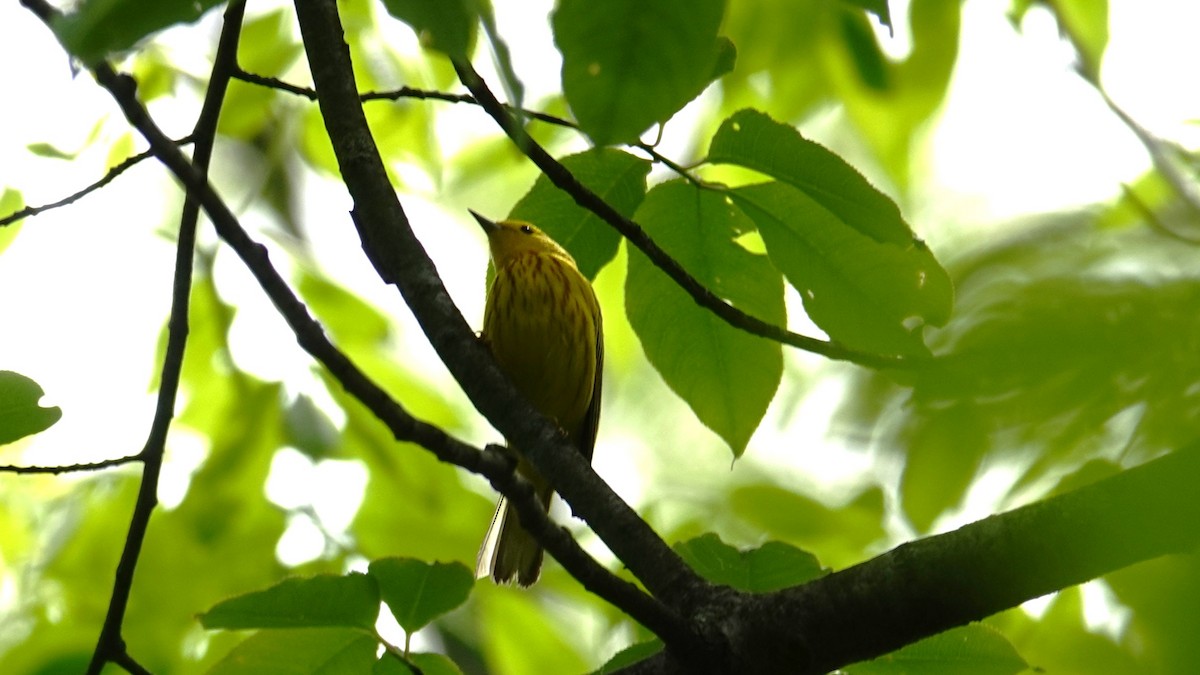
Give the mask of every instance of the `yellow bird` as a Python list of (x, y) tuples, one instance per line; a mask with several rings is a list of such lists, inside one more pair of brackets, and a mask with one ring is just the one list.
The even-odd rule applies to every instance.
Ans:
[[(568, 252), (534, 225), (518, 221), (493, 222), (471, 211), (487, 235), (496, 275), (487, 293), (482, 335), (501, 369), (537, 410), (555, 421), (590, 462), (596, 438), (601, 394), (603, 351), (601, 311), (592, 288)], [(502, 496), (477, 557), (476, 578), (490, 576), (498, 583), (515, 582), (526, 587), (538, 580), (544, 550), (530, 534), (520, 527), (516, 511)], [(519, 473), (532, 483), (539, 498), (548, 509), (554, 488), (513, 448)]]

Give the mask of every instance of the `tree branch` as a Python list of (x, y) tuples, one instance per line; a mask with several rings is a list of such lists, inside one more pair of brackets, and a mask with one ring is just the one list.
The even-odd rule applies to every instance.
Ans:
[[(744, 673), (826, 673), (855, 662), (877, 657), (920, 639), (983, 618), (1041, 596), (1154, 557), (1194, 551), (1200, 536), (1194, 525), (1200, 518), (1200, 492), (1194, 489), (1195, 476), (1200, 475), (1200, 442), (1077, 490), (973, 523), (955, 531), (904, 544), (874, 559), (795, 588), (761, 595), (741, 594), (720, 601), (708, 611), (724, 611), (722, 623), (732, 649), (731, 661)], [(682, 673), (688, 670), (663, 653), (626, 670), (631, 673)]]
[[(495, 485), (512, 493), (528, 529), (539, 533), (547, 550), (594, 592), (609, 599), (635, 619), (676, 645), (694, 642), (685, 624), (662, 604), (612, 574), (584, 553), (566, 531), (552, 523), (530, 494), (524, 500), (510, 463), (495, 453), (482, 453), (446, 434), (440, 429), (412, 417), (329, 342), (323, 331), (271, 265), (265, 249), (251, 239), (208, 182), (161, 131), (136, 99), (136, 86), (130, 77), (118, 74), (103, 62), (92, 67), (97, 82), (112, 95), (129, 121), (146, 139), (153, 153), (182, 183), (190, 196), (203, 206), (218, 232), (244, 262), (295, 333), (301, 346), (323, 364), (350, 393), (365, 404), (399, 439), (418, 443), (441, 459), (485, 476)], [(42, 0), (21, 0), (48, 21), (54, 10)], [(129, 657), (121, 650), (108, 658), (122, 663)], [(550, 436), (557, 439), (558, 433), (551, 428)]]
[(76, 472), (95, 471), (135, 462), (141, 461), (142, 453), (118, 458), (98, 461), (96, 462), (57, 466), (32, 466), (0, 465), (0, 473), (29, 474), (60, 474)]
[[(140, 455), (144, 468), (124, 548), (118, 564), (108, 610), (87, 672), (91, 675), (99, 675), (107, 662), (119, 663), (136, 674), (139, 667), (127, 653), (122, 634), (122, 625), (133, 585), (135, 572), (151, 516), (158, 502), (157, 493), (167, 435), (174, 412), (189, 328), (188, 316), (199, 205), (189, 192), (181, 213), (167, 341), (161, 371), (156, 410), (145, 445)], [(245, 7), (245, 0), (236, 0), (227, 7), (207, 91), (193, 131), (194, 145), (193, 167), (201, 177), (206, 177), (214, 146), (218, 121), (230, 78), (231, 65), (235, 62)]]
[[(471, 94), (455, 94), (403, 86), (398, 89), (379, 92), (367, 92), (360, 94), (359, 100), (363, 102), (378, 101), (396, 101), (401, 99), (434, 100), (453, 103), (462, 103), (479, 106), (478, 101)], [(234, 74), (235, 78), (264, 87), (275, 89), (316, 101), (317, 97), (315, 90), (290, 83), (277, 78), (251, 73), (240, 69)], [(644, 152), (655, 162), (662, 164), (694, 184), (703, 186), (703, 183), (688, 173), (688, 169), (658, 152), (654, 145), (638, 141), (634, 146)], [(526, 108), (516, 108), (504, 103), (504, 108), (511, 113), (518, 113), (523, 116), (552, 125), (575, 130), (580, 129), (575, 122), (552, 114)]]
[[(412, 231), (388, 178), (368, 127), (354, 83), (353, 70), (334, 1), (302, 1), (295, 5), (322, 113), (340, 169), (354, 203), (352, 214), (367, 256), (385, 281), (396, 285), (438, 354), (475, 405), (553, 484), (577, 515), (581, 516), (653, 594), (677, 610), (705, 583), (603, 482), (554, 425), (523, 399), (497, 368), (489, 352), (474, 335), (445, 290), (430, 259)], [(683, 630), (674, 630), (688, 643), (673, 645), (700, 656), (706, 647)]]
[(717, 296), (692, 276), (649, 237), (639, 225), (621, 214), (583, 184), (533, 139), (496, 98), (469, 62), (452, 61), (462, 83), (521, 151), (547, 176), (554, 185), (568, 194), (582, 207), (592, 212), (613, 227), (699, 304), (730, 325), (751, 334), (838, 360), (844, 360), (874, 368), (899, 368), (913, 365), (917, 359), (868, 353), (851, 349), (838, 344), (795, 333), (747, 314)]
[[(0, 217), (0, 227), (6, 226), (28, 217), (37, 215), (43, 212), (69, 205), (110, 183), (116, 178), (130, 168), (153, 155), (151, 151), (147, 150), (132, 156), (128, 157), (110, 168), (99, 180), (72, 194), (56, 201), (38, 206), (27, 206), (13, 213)], [(181, 146), (191, 143), (193, 136), (189, 135), (174, 142)]]

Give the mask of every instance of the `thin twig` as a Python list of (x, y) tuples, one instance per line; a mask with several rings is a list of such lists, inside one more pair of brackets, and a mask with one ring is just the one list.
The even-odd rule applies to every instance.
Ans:
[[(432, 100), (454, 103), (461, 103), (479, 106), (478, 101), (471, 94), (456, 94), (405, 86), (397, 89), (379, 92), (367, 92), (360, 94), (359, 99), (363, 102), (380, 101), (396, 101), (401, 99)], [(234, 74), (235, 78), (264, 87), (275, 89), (316, 101), (316, 93), (313, 89), (293, 84), (274, 77), (264, 76), (240, 70)], [(704, 186), (704, 183), (692, 175), (687, 168), (662, 154), (651, 144), (639, 141), (633, 146), (644, 152), (653, 161), (661, 164), (695, 185)], [(579, 127), (576, 122), (551, 114), (526, 108), (517, 108), (504, 103), (505, 110), (540, 122), (578, 131)]]
[(1200, 237), (1192, 237), (1176, 231), (1165, 223), (1159, 216), (1131, 187), (1122, 182), (1121, 187), (1124, 196), (1129, 202), (1144, 218), (1151, 228), (1166, 236), (1191, 245), (1200, 245)]
[(1098, 82), (1093, 84), (1107, 106), (1134, 134), (1147, 150), (1156, 169), (1180, 199), (1196, 217), (1200, 220), (1200, 197), (1188, 179), (1179, 169), (1164, 142), (1139, 123), (1114, 101)]
[[(1147, 150), (1156, 169), (1163, 177), (1175, 193), (1194, 215), (1200, 218), (1200, 196), (1177, 166), (1164, 142), (1139, 123), (1112, 99), (1100, 80), (1100, 64), (1089, 57), (1083, 43), (1083, 38), (1074, 30), (1071, 22), (1057, 16), (1056, 18), (1061, 31), (1075, 51), (1078, 61), (1076, 71), (1080, 77), (1094, 88), (1107, 106), (1133, 133)], [(1050, 3), (1051, 9), (1057, 14), (1058, 10), (1054, 3)], [(1178, 236), (1187, 242), (1191, 239)]]
[(57, 466), (32, 466), (0, 465), (0, 473), (29, 474), (52, 474), (56, 475), (75, 472), (96, 471), (135, 462), (142, 461), (141, 453), (118, 458), (98, 461), (96, 462)]
[[(116, 178), (130, 168), (153, 155), (151, 151), (147, 150), (127, 158), (110, 168), (101, 179), (74, 193), (57, 201), (37, 206), (27, 206), (13, 213), (0, 218), (0, 227), (6, 226), (28, 217), (35, 216), (43, 212), (69, 205), (110, 183)], [(174, 142), (178, 145), (183, 146), (191, 143), (193, 138), (190, 134)]]

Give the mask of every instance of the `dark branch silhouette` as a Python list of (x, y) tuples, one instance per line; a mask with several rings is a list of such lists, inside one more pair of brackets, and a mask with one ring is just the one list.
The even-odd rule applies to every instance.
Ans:
[[(352, 216), (369, 259), (384, 280), (397, 286), (436, 351), (474, 404), (494, 426), (517, 446), (543, 474), (550, 477), (559, 493), (656, 597), (669, 606), (678, 606), (679, 597), (706, 585), (595, 473), (581, 455), (572, 448), (560, 431), (517, 393), (455, 307), (423, 247), (413, 233), (388, 177), (369, 130), (354, 82), (353, 72), (336, 5), (332, 0), (296, 2), (297, 15), (322, 114), (344, 181), (354, 202)], [(662, 610), (651, 616), (632, 615), (677, 648), (700, 659), (705, 649), (703, 642), (681, 625), (679, 617), (656, 604)], [(547, 550), (565, 564), (569, 563), (547, 544)]]
[[(135, 572), (151, 516), (158, 502), (157, 494), (167, 435), (174, 412), (189, 329), (188, 316), (197, 228), (200, 210), (198, 202), (189, 196), (182, 209), (177, 243), (171, 307), (167, 327), (168, 337), (161, 370), (156, 410), (148, 437), (140, 455), (144, 468), (125, 544), (117, 568), (108, 610), (87, 672), (91, 675), (99, 675), (106, 663), (115, 662), (137, 673), (123, 658), (128, 656), (122, 636), (122, 626), (133, 585)], [(227, 7), (208, 86), (193, 132), (194, 144), (193, 164), (200, 176), (206, 176), (214, 147), (218, 120), (228, 86), (230, 66), (235, 62), (245, 7), (245, 0), (236, 0)]]
[(141, 453), (122, 457), (94, 462), (55, 466), (47, 466), (37, 465), (31, 466), (9, 465), (0, 465), (0, 473), (29, 474), (61, 474), (79, 472), (96, 471), (141, 461)]

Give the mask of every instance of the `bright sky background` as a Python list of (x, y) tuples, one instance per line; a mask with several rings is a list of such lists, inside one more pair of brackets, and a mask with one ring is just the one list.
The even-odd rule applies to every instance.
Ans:
[[(154, 410), (148, 384), (157, 365), (152, 358), (168, 306), (172, 260), (171, 242), (153, 232), (174, 229), (166, 205), (177, 202), (177, 191), (160, 169), (147, 163), (76, 205), (27, 220), (15, 243), (0, 258), (0, 367), (34, 377), (48, 392), (47, 402), (64, 407), (63, 421), (25, 446), (23, 458), (0, 453), (0, 462), (54, 463), (105, 459), (139, 450)], [(1108, 199), (1150, 165), (1144, 150), (1071, 68), (1071, 57), (1047, 12), (1032, 10), (1019, 34), (1007, 22), (1008, 0), (969, 0), (965, 6), (960, 61), (948, 100), (920, 160), (929, 170), (906, 215), (935, 250), (952, 225), (995, 221)], [(74, 77), (69, 63), (48, 31), (14, 0), (0, 1), (0, 86), (7, 95), (0, 135), (0, 186), (18, 187), (31, 205), (51, 201), (83, 187), (103, 174), (108, 145), (128, 132), (108, 97), (86, 76)], [(1184, 0), (1114, 0), (1111, 4), (1111, 40), (1104, 64), (1104, 81), (1114, 99), (1144, 125), (1162, 136), (1200, 145), (1194, 120), (1200, 119), (1200, 87), (1194, 86), (1194, 65), (1200, 61), (1193, 28), (1200, 23), (1200, 3)], [(467, 319), (477, 323), (482, 310), (483, 243), (466, 216), (406, 195), (405, 205)], [(308, 361), (247, 275), (227, 255), (217, 263), (228, 270), (222, 292), (245, 306), (234, 336), (238, 362), (268, 380), (307, 369)], [(544, 16), (552, 2), (496, 2), (501, 29), (515, 49), (516, 68), (530, 89), (530, 101), (555, 86), (558, 60), (541, 48), (550, 46), (548, 25), (529, 17)], [(315, 247), (326, 265), (365, 297), (402, 321), (408, 316), (395, 293), (375, 279), (348, 227), (314, 229)], [(339, 186), (313, 178), (306, 208), (314, 221), (344, 222), (349, 202)], [(836, 482), (855, 466), (823, 464), (821, 453), (787, 453), (788, 469), (809, 485), (815, 477)], [(185, 98), (151, 110), (171, 134), (187, 133), (199, 102)], [(81, 148), (101, 118), (100, 141), (76, 163), (34, 157), (25, 147), (43, 141), (68, 152)], [(630, 465), (636, 442), (610, 435), (611, 450), (596, 459), (615, 468)], [(836, 395), (808, 399), (804, 413), (824, 421)], [(207, 48), (178, 51), (186, 67), (202, 79), (208, 67), (197, 59)], [(825, 442), (820, 425), (802, 425), (812, 437), (798, 440), (793, 426), (788, 447)], [(782, 443), (756, 442), (760, 460), (783, 459)], [(906, 49), (906, 30), (901, 25), (885, 47), (900, 54)], [(445, 123), (457, 133), (483, 116), (463, 115)], [(432, 351), (414, 339), (415, 362), (431, 362)], [(892, 0), (892, 14), (902, 23), (908, 2)], [(184, 28), (176, 32), (187, 40), (215, 35)], [(186, 438), (172, 440), (173, 452), (188, 457)], [(239, 186), (224, 186), (236, 208)], [(275, 486), (277, 502), (289, 500), (285, 487)], [(389, 31), (412, 43), (402, 26)], [(766, 422), (760, 435), (777, 433)], [(475, 133), (495, 133), (481, 124)], [(712, 459), (727, 466), (728, 455)], [(443, 227), (457, 218), (462, 227)]]

